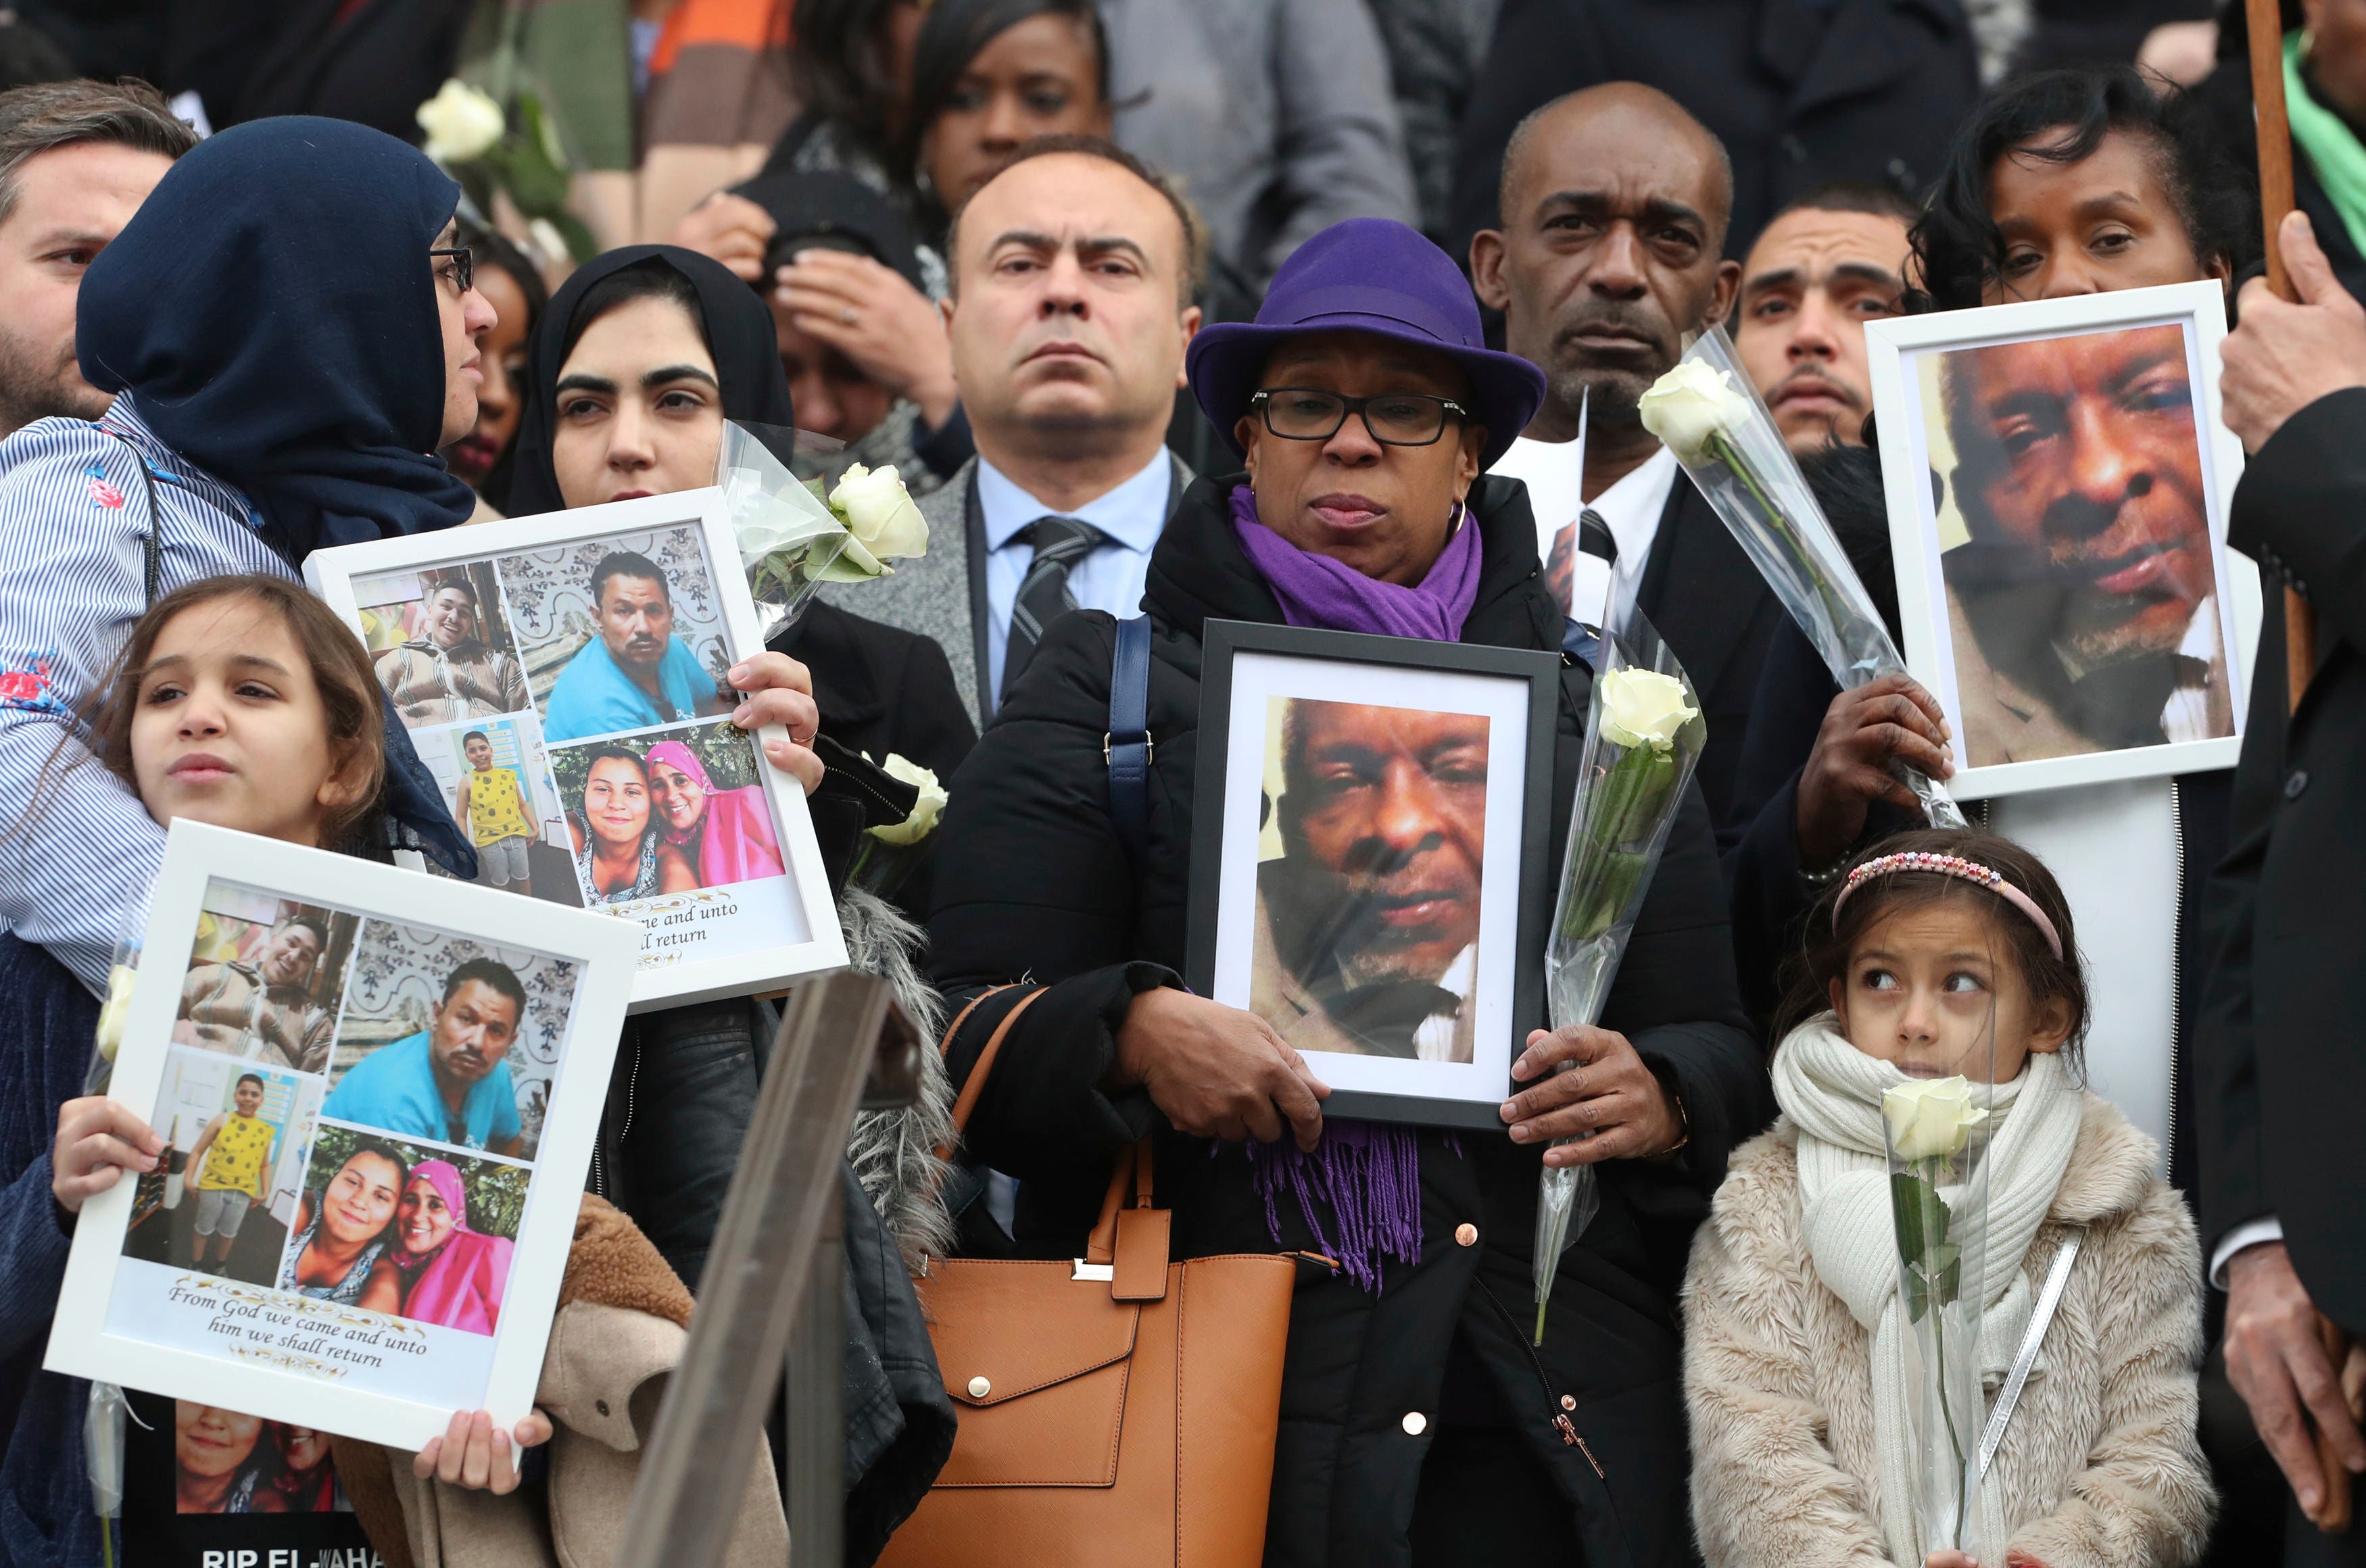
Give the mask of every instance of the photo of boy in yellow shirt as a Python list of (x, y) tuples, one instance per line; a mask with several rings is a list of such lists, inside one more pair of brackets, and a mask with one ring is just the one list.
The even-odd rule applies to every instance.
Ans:
[(205, 1267), (208, 1238), (217, 1238), (216, 1266), (227, 1261), (236, 1236), (249, 1208), (264, 1200), (264, 1173), (268, 1169), (276, 1137), (276, 1129), (258, 1115), (265, 1097), (264, 1080), (254, 1072), (240, 1076), (233, 1091), (234, 1110), (219, 1115), (206, 1127), (190, 1152), (188, 1167), (199, 1172), (194, 1183), (197, 1195), (192, 1263)]
[(473, 770), (462, 778), (456, 794), (455, 815), (460, 826), (470, 834), (479, 856), (479, 879), (485, 886), (513, 888), (521, 893), (532, 895), (528, 850), (532, 841), (532, 808), (514, 769), (494, 766), (492, 743), (485, 733), (472, 730), (463, 737), (463, 750)]

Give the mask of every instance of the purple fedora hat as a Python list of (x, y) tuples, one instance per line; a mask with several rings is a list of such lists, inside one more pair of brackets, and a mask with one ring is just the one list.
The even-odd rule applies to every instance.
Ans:
[(1526, 359), (1485, 348), (1479, 312), (1467, 281), (1448, 254), (1416, 230), (1394, 220), (1367, 218), (1344, 220), (1310, 238), (1279, 270), (1253, 323), (1225, 322), (1205, 327), (1192, 338), (1187, 353), (1187, 377), (1202, 409), (1228, 447), (1241, 454), (1233, 429), (1259, 386), (1263, 368), (1274, 346), (1290, 338), (1322, 330), (1353, 330), (1445, 353), (1470, 377), (1474, 420), (1489, 431), (1481, 465), (1490, 467), (1522, 432), (1544, 399), (1543, 374)]

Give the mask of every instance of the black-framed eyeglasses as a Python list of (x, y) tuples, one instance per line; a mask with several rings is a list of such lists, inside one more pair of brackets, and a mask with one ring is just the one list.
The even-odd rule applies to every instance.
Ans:
[(1327, 441), (1341, 429), (1349, 414), (1359, 414), (1373, 440), (1388, 445), (1418, 446), (1435, 443), (1443, 434), (1448, 416), (1468, 420), (1470, 410), (1452, 398), (1404, 392), (1351, 398), (1322, 389), (1282, 387), (1259, 390), (1250, 400), (1250, 409), (1258, 411), (1271, 434), (1291, 440)]
[(427, 252), (432, 262), (448, 257), (452, 263), (449, 270), (440, 265), (434, 268), (436, 276), (450, 279), (457, 294), (464, 295), (473, 288), (474, 276), (473, 253), (467, 246), (444, 248), (433, 248)]

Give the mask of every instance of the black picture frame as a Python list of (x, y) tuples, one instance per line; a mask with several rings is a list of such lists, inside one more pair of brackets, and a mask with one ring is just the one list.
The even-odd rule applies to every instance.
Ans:
[[(1558, 654), (1213, 619), (1204, 626), (1187, 935), (1187, 980), (1198, 995), (1216, 996), (1220, 913), (1224, 901), (1223, 854), (1236, 659), (1246, 653), (1330, 664), (1480, 676), (1520, 683), (1526, 687), (1527, 748), (1521, 762), (1516, 942), (1508, 1009), (1513, 1034), (1503, 1081), (1481, 1094), (1448, 1096), (1335, 1087), (1324, 1108), (1329, 1116), (1503, 1131), (1499, 1104), (1515, 1088), (1508, 1068), (1530, 1030), (1544, 1026), (1544, 963), (1558, 857), (1549, 842), (1561, 666)], [(1489, 821), (1489, 843), (1496, 842), (1494, 822)]]

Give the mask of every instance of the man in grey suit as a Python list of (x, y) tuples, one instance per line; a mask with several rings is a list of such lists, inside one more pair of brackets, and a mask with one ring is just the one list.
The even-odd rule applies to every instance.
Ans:
[(962, 207), (948, 243), (952, 296), (943, 302), (959, 386), (979, 455), (918, 504), (930, 527), (930, 550), (874, 582), (826, 588), (824, 594), (870, 618), (934, 637), (943, 646), (964, 700), (986, 721), (1025, 668), (1046, 622), (1077, 607), (1136, 614), (1155, 539), (1192, 476), (1162, 444), (1183, 375), (1184, 348), (1199, 324), (1194, 220), (1161, 175), (1101, 139), (1056, 137), (1028, 144)]

